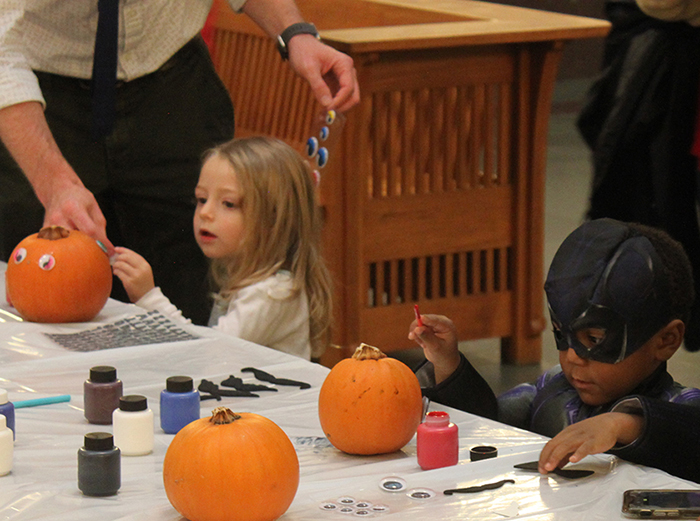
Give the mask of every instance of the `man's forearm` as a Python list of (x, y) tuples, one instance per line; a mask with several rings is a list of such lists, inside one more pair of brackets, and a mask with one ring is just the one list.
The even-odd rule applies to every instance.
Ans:
[(42, 204), (46, 205), (52, 193), (64, 186), (82, 183), (62, 155), (51, 133), (45, 118), (42, 105), (38, 102), (26, 102), (0, 109), (0, 138), (25, 174)]

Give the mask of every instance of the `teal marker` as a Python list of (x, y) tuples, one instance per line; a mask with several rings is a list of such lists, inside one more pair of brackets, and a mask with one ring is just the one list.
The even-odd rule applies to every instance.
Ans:
[(69, 402), (72, 397), (69, 395), (59, 395), (59, 396), (31, 399), (13, 402), (15, 409), (45, 405), (58, 403)]

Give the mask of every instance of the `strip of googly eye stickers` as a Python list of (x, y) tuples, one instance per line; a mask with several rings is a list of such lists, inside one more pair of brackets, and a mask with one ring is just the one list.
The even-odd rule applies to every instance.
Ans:
[(317, 185), (320, 183), (321, 177), (320, 170), (326, 167), (337, 142), (339, 141), (339, 135), (345, 121), (345, 116), (333, 110), (318, 113), (314, 118), (312, 135), (307, 140), (305, 146), (305, 153), (310, 165)]

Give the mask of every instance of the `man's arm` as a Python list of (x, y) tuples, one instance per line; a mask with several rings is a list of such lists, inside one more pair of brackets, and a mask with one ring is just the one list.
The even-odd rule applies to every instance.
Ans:
[(44, 225), (59, 225), (72, 229), (79, 229), (99, 240), (112, 252), (113, 247), (107, 238), (105, 230), (106, 221), (93, 195), (85, 187), (61, 153), (51, 133), (45, 118), (42, 105), (34, 100), (13, 105), (0, 109), (0, 138), (25, 174), (45, 210)]
[[(319, 41), (313, 35), (301, 34), (291, 39), (288, 46), (290, 64), (297, 73), (308, 82), (318, 101), (327, 109), (333, 109), (343, 112), (359, 102), (359, 87), (352, 59), (348, 56)], [(247, 0), (242, 10), (268, 34), (274, 39), (289, 25), (305, 21), (293, 0)]]
[(640, 9), (650, 16), (665, 21), (685, 21), (694, 26), (700, 26), (700, 0), (636, 0)]

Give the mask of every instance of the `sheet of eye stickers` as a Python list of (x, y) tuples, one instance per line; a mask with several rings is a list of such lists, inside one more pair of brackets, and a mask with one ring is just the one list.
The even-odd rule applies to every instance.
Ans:
[(192, 340), (201, 338), (181, 328), (157, 311), (152, 311), (126, 318), (92, 329), (74, 333), (43, 333), (49, 338), (63, 347), (72, 351), (87, 352), (122, 347)]

